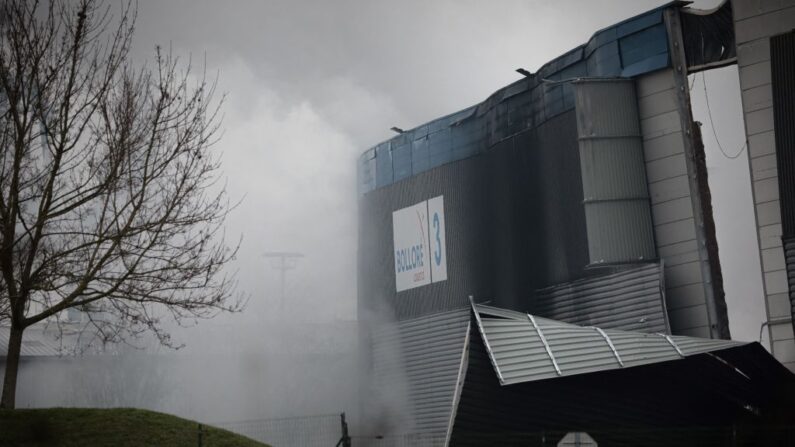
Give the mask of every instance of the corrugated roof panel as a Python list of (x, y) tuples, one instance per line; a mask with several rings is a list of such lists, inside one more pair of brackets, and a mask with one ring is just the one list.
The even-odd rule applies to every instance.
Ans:
[(526, 318), (526, 314), (516, 311), (496, 307), (484, 304), (478, 304), (478, 309), (481, 315), (486, 315), (495, 316), (522, 321)]
[(615, 330), (605, 330), (594, 327), (584, 327), (489, 306), (473, 305), (473, 311), (478, 313), (481, 328), (486, 340), (485, 344), (503, 385), (548, 379), (678, 360), (684, 357), (739, 346), (747, 343), (724, 340), (719, 340)]

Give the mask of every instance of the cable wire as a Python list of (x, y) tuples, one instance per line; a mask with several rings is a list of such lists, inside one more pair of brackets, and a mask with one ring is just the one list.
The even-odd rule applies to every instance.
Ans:
[[(708, 115), (712, 132), (714, 136), (719, 149), (723, 156), (729, 159), (736, 159), (742, 154), (745, 149), (747, 145), (747, 138), (743, 145), (738, 152), (734, 155), (728, 155), (721, 145), (720, 141), (716, 132), (711, 110), (705, 77), (703, 70), (702, 73), (702, 80), (704, 91), (705, 98), (705, 102), (707, 107)], [(695, 84), (695, 78), (694, 81)]]

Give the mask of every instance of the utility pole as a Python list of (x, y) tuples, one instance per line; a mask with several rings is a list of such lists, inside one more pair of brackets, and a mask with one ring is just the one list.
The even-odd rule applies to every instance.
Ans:
[(280, 296), (279, 307), (280, 311), (284, 309), (285, 295), (285, 279), (287, 270), (295, 269), (298, 259), (304, 257), (303, 253), (289, 252), (267, 252), (263, 254), (263, 256), (272, 259), (272, 264), (273, 268), (280, 271)]

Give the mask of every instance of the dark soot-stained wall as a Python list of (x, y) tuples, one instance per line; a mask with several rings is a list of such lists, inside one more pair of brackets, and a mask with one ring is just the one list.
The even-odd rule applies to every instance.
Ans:
[[(491, 300), (496, 305), (522, 310), (528, 309), (535, 289), (584, 276), (584, 268), (588, 263), (588, 256), (575, 113), (570, 111), (554, 117), (537, 127), (506, 138), (479, 155), (444, 165), (368, 193), (361, 197), (359, 207), (359, 296), (360, 311), (392, 314), (401, 319), (464, 306), (470, 294), (479, 302)], [(392, 225), (392, 212), (439, 195), (444, 195), (448, 280), (396, 293)]]

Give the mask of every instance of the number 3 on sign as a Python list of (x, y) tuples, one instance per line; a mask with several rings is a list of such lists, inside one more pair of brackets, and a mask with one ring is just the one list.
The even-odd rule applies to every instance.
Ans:
[(432, 282), (437, 282), (447, 280), (447, 263), (445, 233), (445, 216), (444, 211), (443, 196), (438, 196), (428, 200), (429, 232), (429, 244), (432, 248), (429, 254), (432, 258), (430, 263), (431, 267), (431, 274)]
[(434, 250), (434, 260), (436, 265), (438, 266), (441, 264), (442, 256), (441, 248), (440, 231), (440, 223), (439, 216), (438, 212), (434, 212), (433, 217), (433, 225), (435, 232), (435, 238), (436, 246)]

